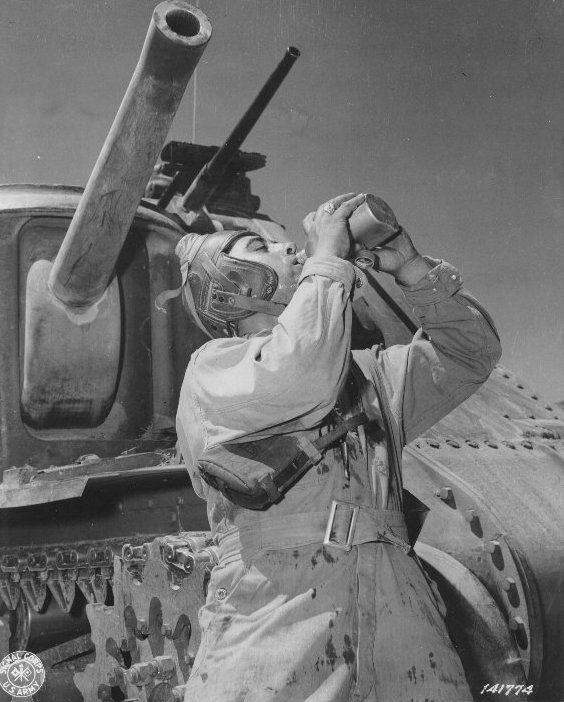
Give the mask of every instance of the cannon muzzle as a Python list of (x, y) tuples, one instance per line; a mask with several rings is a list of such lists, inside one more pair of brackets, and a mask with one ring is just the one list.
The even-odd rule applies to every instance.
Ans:
[(115, 119), (91, 175), (49, 276), (49, 287), (53, 295), (66, 306), (75, 309), (87, 308), (99, 300), (108, 286), (115, 264), (158, 155), (163, 145), (188, 82), (211, 36), (211, 26), (204, 13), (180, 0), (165, 0), (155, 8), (139, 61)]

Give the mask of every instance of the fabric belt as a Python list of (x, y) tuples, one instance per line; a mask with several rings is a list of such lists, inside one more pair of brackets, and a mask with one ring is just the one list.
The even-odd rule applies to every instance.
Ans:
[(251, 554), (260, 550), (271, 550), (292, 548), (314, 544), (322, 544), (327, 547), (348, 551), (355, 545), (373, 542), (389, 543), (408, 554), (411, 550), (403, 513), (399, 511), (374, 509), (336, 500), (332, 504), (330, 511), (305, 513), (276, 516), (251, 524), (236, 526), (216, 535), (215, 540), (218, 546), (220, 560), (238, 553)]

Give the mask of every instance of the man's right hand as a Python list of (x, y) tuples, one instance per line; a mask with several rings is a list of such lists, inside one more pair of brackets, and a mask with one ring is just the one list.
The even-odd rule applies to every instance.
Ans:
[(365, 194), (346, 193), (333, 198), (319, 206), (315, 212), (311, 212), (303, 219), (303, 227), (307, 238), (305, 250), (308, 256), (335, 256), (346, 259), (349, 254), (351, 243), (347, 225), (347, 221), (356, 208), (365, 201)]

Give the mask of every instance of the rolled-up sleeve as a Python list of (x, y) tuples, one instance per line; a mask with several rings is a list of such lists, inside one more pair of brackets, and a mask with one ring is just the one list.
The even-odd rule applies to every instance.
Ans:
[[(352, 264), (336, 257), (311, 257), (304, 265), (297, 290), (271, 332), (247, 338), (218, 339), (211, 341), (195, 352), (188, 367), (181, 393), (180, 410), (183, 405), (182, 397), (190, 394), (192, 403), (196, 403), (203, 430), (205, 448), (277, 427), (291, 430), (311, 427), (318, 423), (334, 405), (338, 391), (347, 372), (350, 356), (351, 309), (348, 303), (356, 275)], [(177, 421), (182, 422), (180, 412)]]
[(394, 346), (388, 348), (374, 347), (373, 352), (382, 372), (392, 411), (401, 429), (406, 444), (428, 429), (477, 390), (487, 379), (501, 354), (499, 337), (490, 316), (463, 287), (460, 275), (456, 268), (443, 261), (427, 259), (434, 267), (415, 285), (403, 288), (404, 294), (422, 325), (410, 344)]

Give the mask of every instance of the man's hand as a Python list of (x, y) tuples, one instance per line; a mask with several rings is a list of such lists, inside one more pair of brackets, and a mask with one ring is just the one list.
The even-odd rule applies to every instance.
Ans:
[(431, 265), (425, 261), (415, 248), (409, 235), (402, 228), (400, 233), (385, 246), (374, 249), (374, 253), (377, 258), (377, 269), (395, 276), (397, 282), (407, 286), (415, 284), (431, 269)]
[[(350, 215), (365, 201), (365, 194), (347, 193), (333, 198), (319, 206), (315, 212), (311, 212), (303, 219), (303, 227), (307, 238), (305, 250), (307, 255), (331, 255), (346, 259), (350, 257), (351, 251), (355, 253), (364, 247), (360, 244), (351, 240), (348, 222)], [(373, 250), (377, 258), (377, 269), (394, 276), (399, 283), (407, 286), (415, 284), (432, 268), (416, 250), (410, 237), (402, 228), (400, 233), (385, 246)]]
[(307, 239), (305, 251), (308, 256), (314, 255), (319, 256), (329, 255), (347, 259), (351, 246), (351, 242), (347, 222), (348, 218), (357, 207), (365, 201), (365, 194), (348, 193), (333, 198), (319, 206), (315, 212), (311, 212), (303, 219), (303, 226)]

